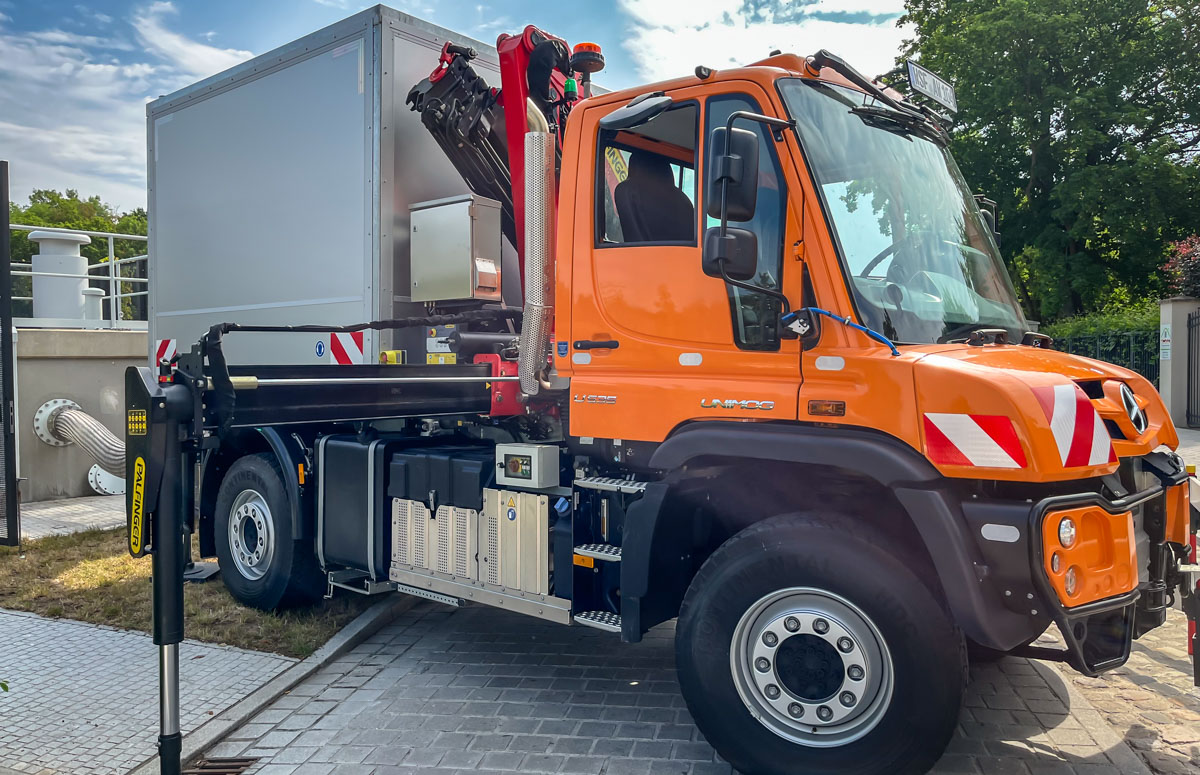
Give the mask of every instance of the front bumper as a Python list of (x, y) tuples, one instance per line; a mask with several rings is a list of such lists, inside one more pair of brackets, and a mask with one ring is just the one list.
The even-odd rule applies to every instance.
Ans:
[[(1163, 623), (1178, 586), (1187, 594), (1186, 576), (1179, 573), (1180, 547), (1169, 542), (1166, 535), (1167, 494), (1189, 479), (1180, 459), (1171, 453), (1155, 453), (1127, 461), (1126, 476), (1078, 483), (1096, 489), (1092, 492), (1042, 494), (1005, 492), (1006, 497), (991, 500), (972, 496), (961, 503), (963, 518), (980, 554), (980, 584), (991, 588), (990, 598), (1000, 600), (1007, 622), (1013, 614), (1022, 614), (1029, 627), (1020, 641), (1009, 631), (1008, 643), (981, 643), (1007, 651), (1037, 636), (1050, 621), (1057, 625), (1067, 646), (1066, 651), (1026, 650), (1030, 656), (1060, 658), (1082, 673), (1093, 676), (1126, 663), (1135, 638)], [(1110, 555), (1117, 555), (1116, 570), (1074, 604), (1062, 591), (1061, 577), (1053, 579), (1047, 557), (1046, 520), (1069, 510), (1088, 509), (1096, 516), (1112, 515), (1113, 537), (1111, 544), (1097, 543)], [(1129, 556), (1132, 540), (1137, 546), (1136, 556)], [(1124, 569), (1119, 563), (1121, 550), (1126, 552)], [(1112, 590), (1112, 595), (1098, 596), (1104, 590)]]

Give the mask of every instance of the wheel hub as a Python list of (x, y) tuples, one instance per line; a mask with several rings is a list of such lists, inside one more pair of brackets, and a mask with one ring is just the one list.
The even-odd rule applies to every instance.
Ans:
[(738, 623), (731, 648), (731, 667), (737, 691), (753, 716), (773, 732), (794, 742), (817, 747), (844, 745), (865, 735), (878, 723), (890, 701), (892, 690), (892, 661), (879, 629), (862, 611), (839, 595), (816, 589), (794, 588), (771, 593), (752, 605)]
[(235, 499), (231, 507), (228, 534), (229, 545), (235, 566), (240, 574), (250, 580), (262, 579), (270, 566), (275, 548), (275, 541), (271, 513), (264, 497), (257, 491), (250, 489), (242, 491)]

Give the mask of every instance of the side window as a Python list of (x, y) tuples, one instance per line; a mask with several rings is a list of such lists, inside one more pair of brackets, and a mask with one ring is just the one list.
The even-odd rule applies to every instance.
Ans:
[(696, 156), (699, 107), (693, 102), (669, 109), (643, 125), (630, 130), (613, 131), (600, 130), (597, 176), (596, 242), (599, 247), (640, 243), (658, 245), (696, 245)]
[[(784, 231), (786, 227), (786, 187), (776, 153), (763, 125), (748, 121), (738, 121), (734, 127), (754, 131), (759, 137), (760, 152), (757, 205), (753, 220), (733, 224), (755, 232), (758, 242), (758, 260), (756, 276), (747, 282), (752, 285), (778, 290), (781, 284)], [(778, 350), (780, 346), (777, 323), (781, 308), (777, 300), (769, 296), (749, 292), (727, 284), (733, 325), (734, 340), (739, 348), (750, 350)], [(709, 98), (707, 103), (705, 137), (709, 136), (713, 128), (725, 126), (730, 114), (740, 110), (761, 112), (757, 102), (745, 94)], [(719, 226), (719, 219), (707, 217), (706, 227)]]

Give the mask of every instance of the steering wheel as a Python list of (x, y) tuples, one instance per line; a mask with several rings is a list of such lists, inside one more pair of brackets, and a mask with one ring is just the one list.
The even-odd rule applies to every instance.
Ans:
[(897, 251), (902, 246), (909, 242), (912, 235), (907, 235), (887, 246), (872, 258), (856, 276), (864, 278), (869, 276), (869, 272), (885, 259)]

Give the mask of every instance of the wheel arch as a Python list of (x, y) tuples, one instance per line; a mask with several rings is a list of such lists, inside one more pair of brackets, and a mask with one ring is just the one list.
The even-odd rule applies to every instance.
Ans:
[(222, 445), (210, 451), (203, 457), (199, 474), (198, 520), (201, 555), (212, 556), (215, 552), (215, 514), (218, 491), (228, 469), (239, 459), (247, 455), (269, 453), (273, 455), (280, 469), (289, 504), (290, 520), (294, 538), (310, 538), (313, 532), (307, 513), (299, 479), (298, 466), (305, 463), (305, 453), (299, 442), (271, 427), (239, 430), (222, 439)]
[[(999, 648), (1012, 648), (1029, 630), (1029, 620), (1007, 609), (976, 571), (984, 562), (961, 514), (958, 496), (925, 458), (904, 443), (876, 430), (818, 427), (798, 424), (707, 421), (683, 426), (659, 446), (649, 464), (668, 473), (665, 479), (648, 487), (646, 497), (632, 505), (626, 524), (622, 564), (622, 637), (637, 641), (648, 627), (674, 617), (694, 574), (718, 546), (745, 527), (773, 516), (815, 506), (863, 517), (923, 566), (922, 577), (971, 639)], [(869, 512), (862, 509), (864, 501), (873, 505)]]

